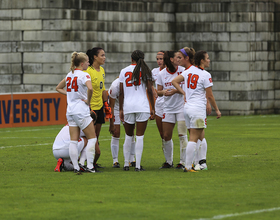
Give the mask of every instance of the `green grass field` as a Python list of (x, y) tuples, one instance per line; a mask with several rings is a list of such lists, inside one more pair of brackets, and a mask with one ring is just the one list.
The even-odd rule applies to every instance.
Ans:
[[(65, 172), (57, 173), (53, 171), (56, 165), (56, 161), (52, 154), (52, 144), (56, 135), (63, 126), (53, 126), (0, 129), (0, 219), (119, 219), (188, 219), (192, 220), (229, 219), (280, 219), (280, 177), (279, 173), (280, 115), (267, 115), (265, 116), (225, 116), (218, 120), (214, 117), (209, 117), (206, 132), (206, 137), (208, 145), (208, 153), (207, 157), (208, 171), (201, 171), (197, 173), (185, 173), (181, 170), (171, 169), (159, 170), (164, 158), (161, 148), (161, 141), (154, 121), (149, 122), (144, 139), (144, 150), (142, 158), (142, 164), (146, 172), (134, 172), (133, 168), (129, 172), (112, 168), (112, 161), (110, 149), (110, 136), (108, 130), (108, 122), (103, 126), (100, 137), (100, 144), (102, 153), (99, 162), (105, 168), (103, 173), (85, 173), (81, 175), (76, 175), (72, 172)], [(173, 135), (174, 147), (174, 164), (179, 163), (179, 142), (176, 128)], [(122, 129), (119, 160), (123, 166), (123, 158), (122, 147), (124, 140), (124, 130)]]

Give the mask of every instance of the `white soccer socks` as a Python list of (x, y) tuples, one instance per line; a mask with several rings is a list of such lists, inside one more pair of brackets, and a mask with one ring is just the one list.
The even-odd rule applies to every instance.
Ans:
[(143, 150), (143, 143), (144, 135), (142, 136), (136, 136), (135, 150), (136, 156), (136, 164), (135, 168), (136, 168), (140, 169), (141, 161)]
[(95, 146), (97, 139), (98, 138), (90, 138), (92, 139), (88, 139), (88, 142), (86, 148), (87, 165), (88, 170), (93, 168), (93, 164), (95, 153)]
[(191, 170), (192, 168), (192, 164), (194, 159), (196, 148), (197, 143), (192, 141), (189, 141), (187, 145), (186, 152), (186, 158), (185, 167), (187, 170)]
[(129, 161), (130, 163), (135, 161), (135, 137), (133, 137), (131, 147), (130, 156)]
[(79, 154), (78, 156), (78, 151), (77, 144), (78, 146), (78, 141), (72, 141), (71, 139), (69, 146), (69, 154), (74, 167), (74, 169), (78, 170), (80, 169), (78, 164), (78, 160)]
[(198, 139), (195, 153), (195, 157), (193, 163), (195, 165), (197, 165), (199, 162), (199, 152), (201, 149), (201, 141), (202, 140)]
[(125, 135), (125, 140), (123, 146), (124, 162), (124, 167), (129, 166), (129, 161), (131, 149), (132, 141), (134, 137), (135, 136), (131, 136)]
[(172, 139), (168, 141), (164, 141), (164, 145), (166, 156), (165, 154), (166, 158), (166, 162), (171, 165), (173, 164), (173, 143)]
[(186, 152), (186, 148), (188, 143), (188, 140), (187, 135), (183, 135), (185, 136), (179, 136), (180, 144), (180, 164), (185, 165)]
[(87, 159), (86, 156), (86, 146), (82, 151), (80, 157), (79, 163), (83, 165), (85, 164), (85, 160)]
[(121, 138), (112, 137), (111, 140), (111, 151), (113, 160), (113, 164), (116, 162), (118, 162), (119, 144), (119, 139)]
[(198, 155), (199, 162), (202, 167), (205, 168), (207, 167), (206, 162), (207, 147), (207, 143), (205, 138), (204, 138), (201, 143), (201, 148)]

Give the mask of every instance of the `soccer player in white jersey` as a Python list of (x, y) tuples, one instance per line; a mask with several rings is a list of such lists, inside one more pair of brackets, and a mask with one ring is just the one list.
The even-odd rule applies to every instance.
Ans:
[[(89, 60), (88, 56), (84, 53), (73, 52), (71, 58), (71, 70), (63, 80), (57, 85), (56, 89), (59, 93), (67, 95), (67, 110), (66, 115), (69, 126), (70, 137), (69, 152), (70, 157), (73, 164), (75, 173), (80, 173), (80, 166), (78, 162), (78, 142), (80, 134), (80, 129), (84, 132), (88, 140), (87, 146), (86, 147), (87, 167), (82, 167), (85, 171), (93, 173), (95, 172), (93, 161), (95, 153), (96, 136), (94, 127), (90, 113), (89, 106), (93, 90), (92, 88), (90, 75), (82, 71), (87, 69), (89, 65)], [(66, 87), (66, 90), (63, 88)]]
[[(60, 131), (57, 135), (53, 144), (53, 154), (54, 156), (57, 160), (57, 165), (54, 170), (56, 172), (61, 172), (62, 170), (69, 171), (73, 171), (74, 169), (73, 165), (70, 158), (69, 152), (70, 136), (69, 130), (69, 126), (67, 123)], [(82, 152), (86, 152), (83, 150), (87, 144), (87, 139), (84, 134), (81, 130), (80, 135), (80, 137), (78, 141), (78, 146), (77, 146), (79, 156)]]
[[(155, 96), (156, 100), (155, 105), (155, 116), (157, 127), (161, 137), (162, 141), (162, 150), (164, 150), (163, 141), (164, 141), (163, 134), (162, 124), (163, 110), (163, 104), (164, 100), (163, 96), (158, 96), (156, 91)], [(164, 55), (164, 51), (159, 51), (156, 56), (157, 63), (158, 67), (153, 69), (152, 70), (152, 74), (156, 89), (157, 91), (157, 79), (160, 71), (164, 69), (165, 67), (164, 61), (163, 59)], [(164, 154), (165, 156), (165, 153)]]
[(154, 100), (153, 91), (152, 87), (153, 85), (152, 73), (147, 65), (144, 61), (144, 53), (139, 50), (134, 50), (131, 55), (131, 60), (132, 64), (121, 70), (119, 78), (120, 82), (119, 110), (120, 116), (121, 121), (125, 122), (124, 126), (126, 134), (125, 141), (123, 146), (124, 156), (124, 170), (127, 171), (129, 170), (129, 157), (131, 149), (131, 146), (135, 124), (136, 124), (136, 141), (135, 146), (136, 162), (135, 171), (142, 171), (144, 170), (141, 165), (141, 161), (143, 149), (143, 143), (144, 135), (149, 117), (154, 118)]
[(178, 122), (178, 131), (180, 142), (180, 162), (176, 168), (183, 169), (184, 167), (185, 150), (187, 145), (187, 128), (185, 127), (183, 109), (184, 102), (183, 99), (183, 95), (179, 93), (177, 89), (171, 83), (174, 78), (182, 73), (186, 69), (179, 64), (178, 52), (174, 51), (166, 51), (164, 54), (164, 61), (166, 68), (161, 71), (157, 80), (158, 88), (158, 95), (164, 97), (163, 117), (162, 119), (164, 142), (164, 149), (166, 161), (161, 168), (171, 168), (173, 165), (173, 146), (172, 135), (175, 124)]
[[(195, 55), (195, 63), (197, 67), (193, 66), (185, 71), (179, 76), (176, 77), (172, 82), (179, 92), (184, 95), (185, 102), (184, 109), (184, 113), (186, 125), (190, 130), (190, 135), (189, 140), (186, 151), (186, 162), (184, 172), (198, 172), (192, 169), (192, 165), (197, 145), (197, 139), (204, 140), (204, 128), (206, 128), (207, 121), (206, 114), (206, 104), (208, 99), (210, 103), (215, 110), (217, 115), (217, 119), (221, 117), (221, 113), (218, 108), (212, 90), (213, 83), (212, 81), (211, 74), (203, 69), (209, 67), (210, 63), (209, 56), (206, 51), (198, 51)], [(185, 83), (184, 91), (180, 86), (180, 83), (184, 81)]]
[[(206, 159), (207, 147), (207, 143), (205, 137), (201, 142), (200, 139), (198, 139), (197, 144), (197, 149), (195, 153), (195, 158), (193, 163), (195, 168), (195, 170), (207, 170)], [(180, 58), (180, 65), (186, 68), (187, 69), (192, 65), (194, 65), (194, 59), (195, 51), (193, 48), (185, 47), (177, 51), (181, 54), (179, 56)], [(206, 109), (207, 115), (210, 115), (212, 110), (210, 103), (207, 101)]]
[[(109, 98), (109, 102), (111, 109), (112, 118), (110, 118), (110, 122), (109, 131), (112, 135), (111, 142), (111, 151), (113, 159), (113, 168), (120, 168), (120, 165), (118, 159), (119, 147), (120, 131), (120, 127), (119, 106), (119, 98), (120, 84), (119, 77), (112, 82), (112, 83), (108, 91)], [(134, 137), (132, 141), (131, 152), (129, 162), (129, 166), (135, 167), (135, 160), (134, 156), (135, 154), (135, 141)]]

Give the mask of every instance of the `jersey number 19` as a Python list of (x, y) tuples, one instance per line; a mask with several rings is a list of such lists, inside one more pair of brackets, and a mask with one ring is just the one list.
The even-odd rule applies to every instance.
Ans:
[(187, 88), (196, 89), (197, 85), (197, 84), (199, 77), (197, 74), (190, 74), (192, 73), (188, 74)]

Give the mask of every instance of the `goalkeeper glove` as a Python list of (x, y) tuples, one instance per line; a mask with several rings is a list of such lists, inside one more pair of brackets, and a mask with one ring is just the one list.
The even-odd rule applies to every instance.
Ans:
[(106, 100), (104, 103), (105, 116), (106, 114), (105, 118), (106, 116), (106, 119), (108, 119), (112, 118), (111, 108), (109, 106)]

